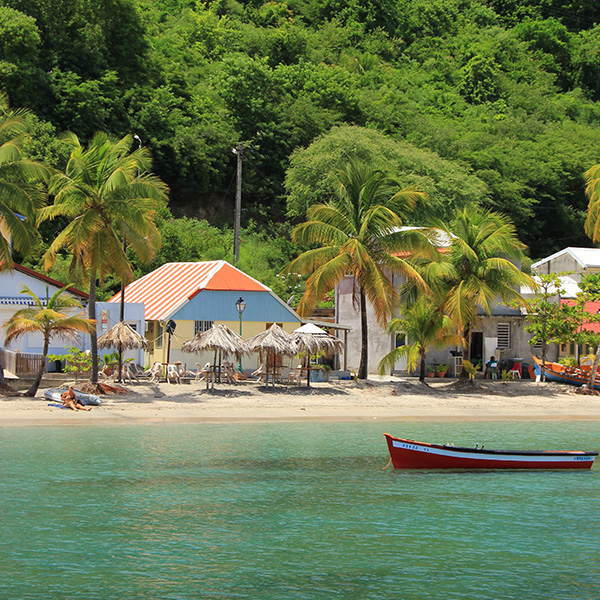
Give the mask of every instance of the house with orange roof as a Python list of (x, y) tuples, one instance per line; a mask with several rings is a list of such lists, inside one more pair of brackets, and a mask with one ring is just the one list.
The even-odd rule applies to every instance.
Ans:
[[(300, 325), (300, 317), (269, 288), (226, 261), (215, 261), (168, 263), (126, 286), (124, 297), (126, 303), (143, 303), (145, 312), (145, 333), (148, 344), (145, 364), (157, 362), (170, 363), (179, 361), (192, 367), (195, 362), (205, 362), (209, 357), (199, 357), (181, 352), (181, 345), (197, 333), (208, 329), (217, 323), (224, 324), (247, 339), (270, 327), (274, 322), (279, 324), (289, 333)], [(256, 368), (257, 356), (243, 358), (243, 368)], [(245, 305), (241, 318), (236, 305), (241, 297)], [(121, 298), (118, 293), (108, 302), (119, 303)]]

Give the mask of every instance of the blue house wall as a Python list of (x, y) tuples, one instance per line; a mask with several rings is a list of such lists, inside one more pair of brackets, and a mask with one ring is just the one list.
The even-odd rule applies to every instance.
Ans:
[(235, 304), (241, 296), (247, 304), (243, 314), (243, 320), (250, 322), (300, 322), (300, 318), (292, 311), (267, 292), (251, 292), (202, 290), (191, 300), (171, 317), (175, 320), (220, 321), (234, 321), (240, 319)]

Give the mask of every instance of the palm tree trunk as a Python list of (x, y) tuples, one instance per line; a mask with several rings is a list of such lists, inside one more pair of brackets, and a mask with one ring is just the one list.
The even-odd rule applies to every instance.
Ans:
[[(97, 333), (97, 327), (95, 323), (93, 331), (90, 334), (90, 348), (92, 361), (91, 368), (90, 382), (95, 386), (98, 382), (98, 356)], [(93, 268), (90, 273), (90, 288), (88, 304), (88, 317), (96, 322), (96, 272)]]
[(589, 383), (588, 386), (590, 390), (595, 390), (594, 386), (598, 369), (598, 367), (600, 360), (600, 344), (599, 344), (596, 352), (594, 362), (591, 370)]
[(367, 314), (367, 303), (365, 294), (362, 288), (360, 290), (360, 307), (361, 329), (361, 348), (359, 369), (357, 375), (358, 379), (367, 379), (368, 373), (368, 337)]
[(44, 373), (46, 369), (46, 358), (48, 353), (49, 345), (49, 336), (45, 335), (44, 338), (43, 352), (42, 353), (43, 357), (35, 379), (28, 390), (24, 395), (28, 397), (34, 397), (38, 390)]
[[(464, 341), (463, 354), (463, 361), (466, 360), (470, 361), (470, 355), (471, 343), (470, 345), (471, 337), (471, 327), (469, 322), (465, 329)], [(463, 366), (459, 375), (459, 379), (463, 380), (470, 379), (470, 375)]]
[(422, 347), (419, 351), (420, 357), (420, 373), (419, 378), (420, 382), (425, 382), (425, 365), (426, 355)]

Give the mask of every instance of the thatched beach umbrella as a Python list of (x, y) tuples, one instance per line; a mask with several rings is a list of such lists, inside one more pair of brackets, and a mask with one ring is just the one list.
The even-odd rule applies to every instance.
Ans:
[(128, 349), (137, 349), (141, 348), (145, 350), (147, 346), (145, 338), (127, 324), (120, 321), (106, 333), (98, 338), (98, 348), (104, 349), (112, 347), (123, 350)]
[(303, 352), (305, 355), (305, 365), (307, 372), (307, 386), (310, 386), (310, 370), (309, 366), (310, 360), (310, 356), (324, 353), (329, 354), (337, 353), (342, 349), (344, 345), (342, 340), (329, 334), (324, 330), (309, 322), (292, 332), (291, 336), (297, 346), (297, 352)]
[(276, 359), (277, 355), (294, 356), (297, 352), (296, 345), (291, 336), (280, 326), (274, 323), (270, 328), (254, 336), (247, 341), (248, 346), (251, 351), (258, 352), (262, 363), (264, 357), (266, 357), (266, 370), (267, 368), (265, 387), (268, 385), (269, 373), (272, 373), (273, 379), (273, 386), (276, 373)]
[[(183, 343), (181, 350), (185, 352), (190, 352), (198, 353), (206, 351), (213, 351), (215, 354), (212, 368), (213, 372), (212, 383), (212, 389), (214, 389), (214, 381), (216, 372), (217, 358), (217, 354), (219, 354), (219, 365), (222, 357), (227, 357), (234, 354), (238, 359), (243, 355), (249, 353), (249, 349), (245, 340), (231, 329), (222, 324), (216, 324), (206, 331), (197, 333), (193, 338)], [(207, 378), (207, 390), (209, 383)]]
[(123, 378), (122, 355), (124, 350), (131, 349), (147, 349), (147, 343), (144, 337), (127, 324), (121, 321), (104, 334), (97, 339), (98, 349), (117, 348), (119, 355), (118, 374), (119, 372), (119, 382), (123, 383)]

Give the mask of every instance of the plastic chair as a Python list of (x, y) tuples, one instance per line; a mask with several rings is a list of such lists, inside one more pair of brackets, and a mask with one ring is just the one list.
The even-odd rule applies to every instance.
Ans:
[(174, 364), (170, 364), (168, 365), (167, 366), (167, 372), (166, 376), (167, 382), (169, 382), (173, 381), (176, 383), (180, 383), (180, 376), (178, 370), (178, 366)]
[(522, 367), (520, 362), (516, 362), (518, 363), (514, 363), (513, 367), (509, 370), (509, 373), (512, 379), (516, 378), (521, 379), (522, 377)]

